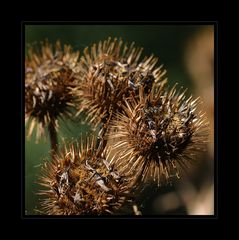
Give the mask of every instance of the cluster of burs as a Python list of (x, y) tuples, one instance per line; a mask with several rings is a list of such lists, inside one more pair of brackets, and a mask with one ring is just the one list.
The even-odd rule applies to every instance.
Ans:
[[(41, 186), (40, 195), (40, 207), (37, 211), (41, 214), (54, 215), (91, 215), (124, 214), (125, 205), (132, 206), (146, 184), (155, 183), (159, 186), (169, 183), (180, 177), (181, 173), (195, 160), (195, 156), (205, 148), (208, 132), (208, 124), (204, 114), (197, 109), (200, 100), (185, 96), (185, 90), (176, 86), (171, 88), (167, 87), (167, 80), (162, 66), (157, 66), (158, 59), (152, 55), (148, 57), (142, 57), (142, 48), (124, 42), (120, 39), (113, 40), (109, 39), (84, 49), (82, 56), (69, 45), (61, 46), (60, 41), (53, 45), (46, 41), (36, 46), (29, 46), (25, 61), (25, 118), (27, 126), (27, 135), (31, 136), (35, 128), (36, 140), (49, 134), (51, 142), (51, 156), (48, 161), (43, 161), (39, 182)], [(60, 119), (76, 119), (85, 118), (92, 127), (94, 134), (80, 135), (77, 141), (64, 143), (59, 148), (57, 140)]]

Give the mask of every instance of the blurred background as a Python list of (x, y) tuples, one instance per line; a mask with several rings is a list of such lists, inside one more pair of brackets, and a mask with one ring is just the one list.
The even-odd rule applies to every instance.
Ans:
[[(196, 168), (192, 168), (183, 179), (172, 185), (159, 188), (151, 184), (145, 189), (137, 203), (138, 207), (142, 214), (147, 215), (157, 214), (190, 215), (209, 215), (214, 214), (214, 25), (25, 25), (25, 51), (28, 45), (48, 39), (52, 43), (56, 42), (59, 38), (62, 44), (71, 44), (74, 49), (79, 49), (81, 53), (85, 47), (106, 39), (109, 37), (119, 37), (129, 43), (133, 41), (138, 45), (144, 48), (143, 55), (149, 55), (152, 53), (159, 58), (159, 64), (163, 64), (167, 71), (168, 85), (172, 87), (176, 82), (188, 89), (188, 94), (192, 93), (194, 98), (200, 96), (203, 102), (200, 108), (206, 112), (210, 125), (210, 134), (209, 141), (206, 152), (201, 155)], [(37, 192), (39, 187), (36, 183), (41, 168), (42, 160), (48, 157), (48, 152), (50, 148), (49, 139), (45, 141), (42, 140), (36, 145), (34, 134), (30, 139), (25, 141), (25, 213), (30, 215), (35, 214), (34, 209), (38, 207), (38, 197), (35, 193)], [(88, 132), (89, 126), (73, 124), (67, 131), (65, 125), (60, 123), (60, 131), (59, 135), (67, 139), (74, 139), (78, 138), (81, 132)]]

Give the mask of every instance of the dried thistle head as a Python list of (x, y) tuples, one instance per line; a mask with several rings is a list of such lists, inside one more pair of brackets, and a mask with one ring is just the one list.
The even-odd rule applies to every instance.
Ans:
[(71, 92), (75, 85), (74, 81), (76, 72), (78, 71), (77, 67), (77, 63), (79, 55), (79, 52), (73, 52), (71, 47), (65, 45), (63, 50), (61, 47), (60, 42), (57, 42), (54, 48), (47, 41), (41, 45), (41, 51), (37, 48), (30, 48), (26, 57), (25, 64), (25, 118), (26, 124), (30, 119), (30, 123), (28, 131), (28, 136), (31, 136), (34, 127), (37, 126), (37, 140), (43, 135), (45, 126), (47, 126), (51, 123), (51, 128), (57, 129), (58, 125), (57, 121), (59, 117), (69, 117), (72, 115), (71, 110), (75, 103), (77, 97)]
[(98, 150), (95, 146), (95, 142), (94, 138), (90, 138), (85, 141), (82, 141), (80, 146), (72, 144), (68, 147), (66, 147), (59, 152), (51, 162), (46, 162), (43, 167), (42, 176), (40, 179), (40, 183), (45, 189), (41, 190), (39, 194), (45, 197), (40, 204), (42, 208), (41, 213), (49, 215), (93, 215), (112, 214), (120, 208), (126, 200), (133, 183), (130, 179), (126, 179), (111, 167), (110, 167), (108, 162), (110, 153), (109, 149), (105, 149), (99, 157)]
[(185, 99), (185, 91), (176, 91), (176, 85), (169, 91), (165, 90), (163, 83), (159, 88), (154, 88), (147, 97), (143, 92), (143, 88), (140, 89), (139, 99), (133, 98), (125, 99), (124, 113), (118, 113), (116, 117), (112, 122), (110, 130), (108, 134), (109, 140), (109, 144), (113, 144), (112, 148), (118, 153), (119, 157), (113, 161), (117, 169), (123, 174), (127, 175), (133, 170), (137, 169), (138, 175), (142, 181), (152, 179), (160, 185), (161, 183), (170, 182), (172, 177), (180, 177), (180, 170), (185, 169), (191, 164), (197, 153), (204, 150), (204, 146), (207, 139), (208, 131), (208, 125), (204, 116), (201, 112), (196, 113), (198, 103), (198, 99), (193, 100), (192, 97)]
[(84, 51), (84, 56), (81, 57), (81, 70), (79, 76), (80, 83), (77, 91), (82, 101), (81, 105), (82, 107), (78, 112), (78, 114), (84, 110), (87, 114), (90, 122), (96, 125), (106, 122), (111, 114), (121, 110), (122, 98), (129, 96), (131, 92), (138, 93), (139, 86), (144, 86), (147, 93), (150, 92), (153, 83), (159, 83), (165, 72), (161, 70), (162, 66), (155, 68), (158, 59), (152, 55), (141, 60), (140, 59), (143, 48), (135, 47), (133, 43), (129, 46), (121, 40), (115, 39), (112, 41), (110, 37), (108, 40), (93, 45), (90, 50), (87, 47)]

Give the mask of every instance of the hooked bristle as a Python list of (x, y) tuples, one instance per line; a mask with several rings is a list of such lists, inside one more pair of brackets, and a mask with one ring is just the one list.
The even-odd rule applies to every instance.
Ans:
[(137, 93), (140, 86), (144, 86), (147, 93), (151, 91), (152, 84), (160, 82), (166, 71), (161, 70), (162, 66), (155, 68), (157, 60), (153, 55), (140, 61), (141, 54), (143, 49), (138, 47), (135, 47), (133, 42), (130, 46), (117, 39), (111, 40), (110, 38), (107, 40), (93, 45), (90, 49), (86, 48), (84, 51), (84, 56), (81, 57), (81, 70), (79, 76), (79, 81), (78, 94), (81, 99), (81, 107), (77, 114), (83, 111), (87, 113), (89, 120), (93, 125), (97, 125), (101, 123), (105, 123), (114, 113), (121, 110), (122, 98), (130, 96), (131, 91)]
[(132, 188), (133, 182), (130, 178), (125, 178), (110, 166), (108, 157), (111, 155), (109, 149), (104, 149), (101, 155), (97, 155), (97, 149), (95, 145), (95, 139), (90, 137), (86, 139), (79, 144), (71, 144), (60, 151), (51, 162), (46, 162), (42, 171), (42, 176), (40, 179), (40, 185), (45, 187), (38, 193), (43, 196), (40, 213), (50, 215), (84, 215), (91, 214), (98, 215), (115, 213), (127, 200), (127, 196)]
[(198, 103), (198, 99), (193, 100), (191, 97), (185, 100), (185, 91), (176, 91), (176, 84), (169, 92), (163, 88), (154, 88), (148, 96), (143, 95), (143, 88), (140, 89), (139, 99), (132, 97), (125, 100), (124, 112), (116, 114), (115, 119), (111, 122), (111, 126), (108, 133), (109, 141), (109, 145), (113, 144), (112, 148), (118, 153), (119, 157), (113, 161), (120, 173), (127, 174), (136, 169), (141, 180), (145, 181), (152, 179), (160, 185), (165, 182), (171, 182), (171, 178), (180, 176), (180, 169), (188, 166), (192, 163), (196, 153), (204, 150), (208, 132), (208, 124), (204, 115), (196, 112)]
[(41, 50), (34, 48), (30, 48), (25, 62), (25, 118), (27, 123), (30, 119), (30, 126), (28, 130), (28, 137), (30, 137), (35, 126), (37, 127), (37, 142), (44, 132), (44, 128), (50, 123), (56, 130), (58, 127), (58, 118), (73, 117), (72, 109), (74, 109), (77, 97), (72, 90), (76, 86), (74, 82), (78, 66), (77, 64), (79, 55), (79, 52), (73, 52), (70, 46), (65, 46), (63, 51), (61, 48), (60, 42), (57, 42), (54, 49), (47, 41), (42, 44)]

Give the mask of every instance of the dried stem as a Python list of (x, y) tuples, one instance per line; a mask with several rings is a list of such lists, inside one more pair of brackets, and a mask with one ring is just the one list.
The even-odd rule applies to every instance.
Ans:
[(97, 154), (100, 155), (105, 148), (107, 144), (107, 140), (105, 138), (105, 134), (107, 133), (109, 125), (110, 119), (111, 121), (113, 111), (112, 110), (107, 118), (106, 116), (103, 120), (102, 118), (102, 123), (103, 125), (98, 134), (97, 139), (96, 148), (98, 148)]
[(57, 138), (57, 134), (55, 126), (53, 122), (54, 121), (51, 121), (48, 126), (49, 136), (50, 136), (51, 148), (51, 154), (52, 160), (54, 155), (57, 151), (57, 145), (58, 141)]
[(103, 126), (99, 132), (97, 138), (96, 147), (98, 150), (97, 149), (97, 154), (98, 156), (101, 155), (101, 154), (103, 151), (107, 143), (107, 140), (103, 137), (105, 137), (105, 132), (106, 134), (107, 129), (105, 125), (103, 125)]

